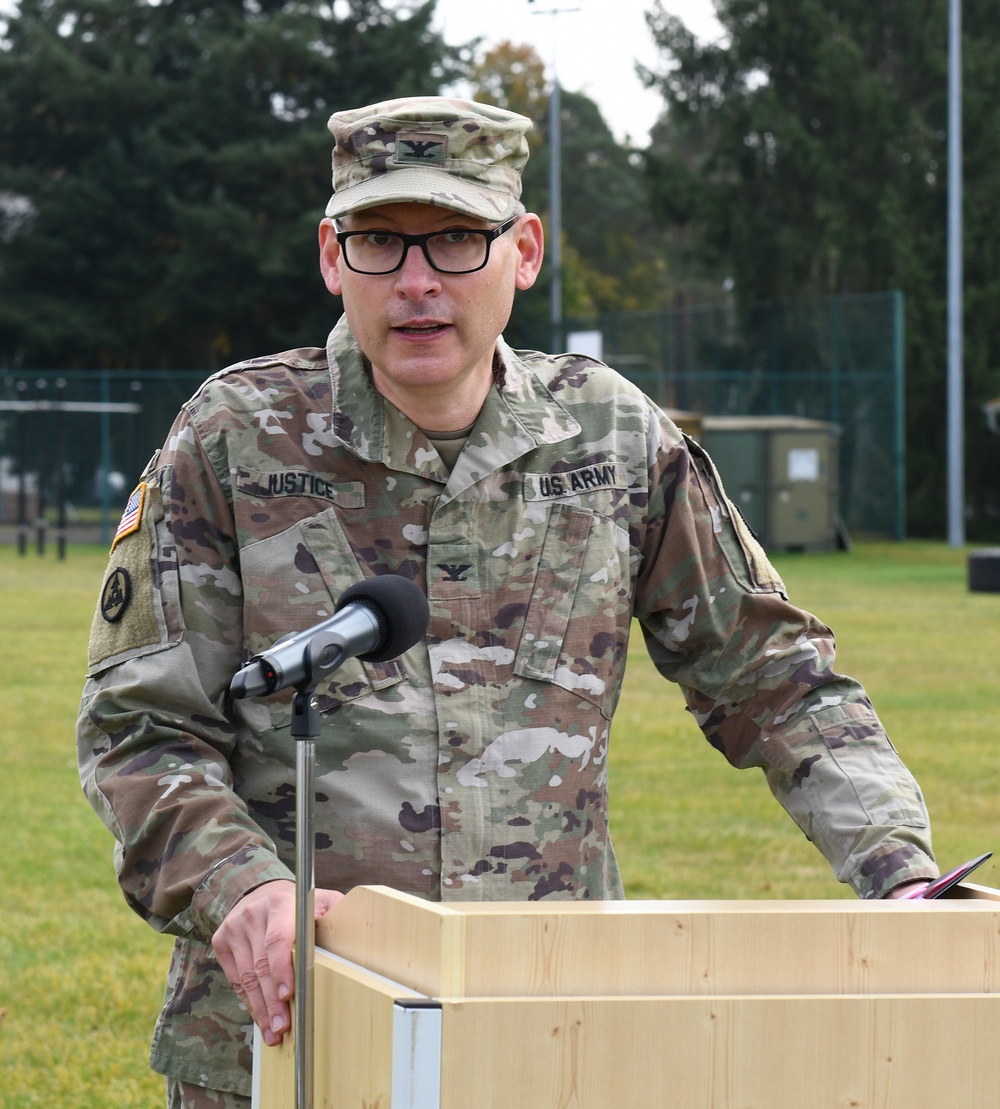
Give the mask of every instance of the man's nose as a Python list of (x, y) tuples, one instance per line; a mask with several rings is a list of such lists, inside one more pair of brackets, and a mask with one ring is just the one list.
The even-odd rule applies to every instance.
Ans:
[(437, 292), (440, 288), (440, 275), (430, 264), (422, 249), (416, 245), (410, 245), (402, 264), (395, 274), (397, 290), (401, 296), (416, 298)]

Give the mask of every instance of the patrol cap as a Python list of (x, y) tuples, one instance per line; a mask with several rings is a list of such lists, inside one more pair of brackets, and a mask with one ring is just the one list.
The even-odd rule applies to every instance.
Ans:
[(332, 161), (334, 193), (325, 211), (330, 219), (377, 205), (398, 202), (419, 202), (442, 207), (487, 221), (501, 221), (512, 215), (521, 193), (521, 172), (528, 158), (527, 132), (533, 127), (529, 118), (494, 106), (443, 97), (412, 97), (392, 100), (333, 114), (327, 124), (335, 139)]

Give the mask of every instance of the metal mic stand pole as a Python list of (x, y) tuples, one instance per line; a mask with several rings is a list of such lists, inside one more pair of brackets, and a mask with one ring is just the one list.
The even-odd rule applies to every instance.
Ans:
[(240, 671), (231, 682), (230, 693), (237, 698), (275, 692), (294, 684), (295, 693), (292, 702), (291, 736), (296, 740), (296, 823), (295, 878), (296, 891), (293, 1026), (296, 1109), (313, 1109), (315, 914), (315, 757), (320, 718), (314, 703), (315, 690), (320, 679), (338, 668), (351, 654), (351, 642), (341, 631), (321, 625), (311, 635), (303, 650), (301, 672), (295, 664), (292, 672), (302, 674), (299, 682), (285, 681), (282, 667), (263, 656), (255, 656), (256, 672), (249, 666)]
[(306, 647), (306, 678), (296, 688), (290, 732), (296, 741), (296, 916), (294, 1018), (295, 1081), (296, 1109), (313, 1108), (315, 913), (315, 835), (314, 831), (315, 773), (315, 749), (319, 731), (319, 715), (314, 705), (315, 682), (312, 675), (312, 651)]

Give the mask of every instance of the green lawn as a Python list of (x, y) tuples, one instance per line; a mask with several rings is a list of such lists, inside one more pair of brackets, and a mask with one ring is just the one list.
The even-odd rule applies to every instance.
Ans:
[[(114, 885), (111, 839), (81, 796), (75, 768), (73, 733), (90, 621), (105, 562), (104, 551), (72, 547), (65, 562), (0, 547), (0, 670), (4, 682), (0, 708), (0, 823), (4, 845), (0, 862), (0, 1107), (124, 1109), (162, 1105), (162, 1084), (145, 1066), (150, 1028), (158, 1008), (171, 941), (156, 935), (126, 909)], [(922, 784), (935, 822), (935, 847), (944, 866), (999, 846), (1000, 763), (995, 755), (1000, 712), (1000, 594), (969, 594), (965, 584), (965, 554), (938, 544), (858, 544), (854, 551), (776, 558), (794, 599), (834, 626), (840, 642), (840, 669), (862, 679), (897, 747)], [(768, 793), (758, 772), (735, 772), (702, 739), (676, 690), (661, 681), (646, 660), (637, 635), (616, 726), (611, 764), (613, 832), (630, 897), (850, 897)], [(1000, 885), (992, 859), (979, 880)]]
[(113, 841), (83, 798), (76, 772), (74, 726), (83, 680), (89, 628), (107, 552), (73, 547), (64, 561), (30, 554), (20, 559), (12, 547), (0, 547), (0, 611), (3, 615), (0, 658), (4, 694), (0, 702), (0, 826), (4, 835), (0, 860), (0, 1010), (0, 1106), (43, 1106), (47, 1109), (103, 1109), (159, 1106), (164, 1103), (162, 1081), (145, 1067), (150, 1029), (159, 1007), (171, 941), (154, 933), (126, 908), (115, 886), (112, 857)]

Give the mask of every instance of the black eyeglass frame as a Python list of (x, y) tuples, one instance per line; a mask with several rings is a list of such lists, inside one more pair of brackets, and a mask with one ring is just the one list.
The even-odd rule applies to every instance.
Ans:
[[(347, 267), (354, 272), (367, 276), (384, 276), (398, 271), (404, 265), (410, 246), (419, 246), (428, 264), (437, 272), (453, 275), (461, 275), (477, 272), (488, 264), (493, 241), (511, 229), (520, 220), (520, 215), (515, 215), (494, 229), (478, 229), (462, 227), (453, 227), (434, 232), (412, 235), (381, 228), (375, 228), (353, 231), (340, 231), (334, 222), (336, 240), (341, 248), (341, 254)], [(482, 264), (466, 270), (444, 270), (437, 266), (430, 255), (427, 244), (430, 239), (456, 232), (480, 236), (485, 239), (486, 249)], [(378, 271), (360, 270), (351, 264), (345, 242), (352, 237), (365, 236), (380, 232), (402, 241), (403, 251), (398, 263), (390, 269)]]

